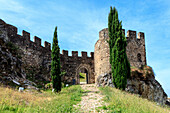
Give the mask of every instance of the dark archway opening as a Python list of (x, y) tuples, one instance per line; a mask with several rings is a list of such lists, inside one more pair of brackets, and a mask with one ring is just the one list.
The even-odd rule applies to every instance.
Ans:
[(79, 72), (80, 84), (88, 84), (89, 83), (88, 78), (88, 72), (86, 68), (81, 68)]
[(141, 58), (141, 54), (139, 52), (137, 55), (138, 62), (142, 62)]

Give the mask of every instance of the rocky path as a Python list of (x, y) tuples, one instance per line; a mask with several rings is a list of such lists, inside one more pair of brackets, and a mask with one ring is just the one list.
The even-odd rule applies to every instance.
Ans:
[(79, 105), (80, 109), (80, 113), (96, 113), (100, 112), (101, 113), (105, 113), (105, 111), (101, 109), (97, 109), (98, 107), (102, 107), (103, 105), (107, 105), (106, 104), (103, 100), (104, 96), (102, 95), (101, 94), (99, 90), (95, 85), (96, 84), (85, 84), (81, 85), (81, 86), (84, 91), (81, 102), (77, 105), (75, 106), (78, 107)]

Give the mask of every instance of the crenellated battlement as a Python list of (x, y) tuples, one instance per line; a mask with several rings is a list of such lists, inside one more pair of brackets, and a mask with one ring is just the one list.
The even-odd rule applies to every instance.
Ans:
[(13, 35), (17, 35), (18, 31), (17, 27), (13, 26), (9, 24), (6, 24), (8, 34)]
[[(137, 39), (140, 40), (138, 39), (144, 40), (145, 39), (144, 34), (143, 32), (139, 32), (138, 34), (138, 38), (136, 32), (137, 31), (130, 30), (127, 31), (127, 37), (126, 35), (127, 40)], [(106, 28), (102, 29), (99, 33), (99, 39), (108, 39), (109, 37), (108, 28)], [(123, 34), (125, 35), (125, 29), (122, 29)]]
[(88, 57), (87, 52), (83, 51), (81, 52), (81, 56), (78, 56), (78, 51), (74, 51), (70, 52), (73, 54), (70, 56), (68, 54), (68, 50), (62, 50), (61, 56), (62, 54), (64, 57), (68, 57), (79, 58), (77, 57), (82, 58), (94, 58), (94, 52), (90, 52), (90, 55), (92, 56)]
[(40, 38), (36, 36), (33, 37), (34, 41), (31, 41), (30, 38), (30, 33), (24, 30), (22, 31), (22, 35), (19, 35), (18, 32), (18, 28), (12, 25), (8, 24), (7, 24), (2, 20), (0, 18), (0, 30), (7, 33), (7, 36), (3, 38), (7, 38), (7, 40), (12, 42), (20, 46), (24, 46), (28, 48), (26, 49), (30, 48), (36, 50), (41, 50), (45, 49), (49, 51), (51, 51), (51, 44), (49, 42), (45, 41), (43, 47), (41, 44), (41, 38)]
[(72, 51), (72, 56), (74, 57), (78, 57), (78, 51)]
[[(87, 53), (88, 52), (82, 51), (81, 50), (81, 54), (80, 57), (78, 51), (71, 51), (70, 52), (67, 50), (62, 50), (62, 53), (60, 55), (61, 66), (62, 71), (66, 71), (66, 75), (71, 81), (73, 76), (76, 80), (76, 84), (79, 84), (80, 82), (79, 77), (79, 73), (83, 71), (84, 70), (83, 74), (85, 71), (86, 70), (88, 74), (87, 80), (87, 83), (93, 83), (95, 82), (94, 75), (94, 52), (90, 52), (90, 58)], [(71, 52), (71, 56), (69, 53)]]
[(51, 50), (51, 43), (50, 43), (46, 41), (44, 43), (44, 47), (48, 49), (49, 50)]
[(128, 30), (127, 33), (127, 39), (133, 39), (131, 38), (135, 39), (139, 39), (144, 40), (145, 38), (144, 37), (144, 33), (143, 32), (139, 32), (137, 36), (136, 31)]
[(136, 31), (128, 30), (127, 33), (127, 37), (137, 38), (136, 37)]
[(139, 32), (138, 35), (137, 39), (145, 39), (144, 33), (143, 32)]
[(25, 38), (28, 43), (30, 40), (30, 33), (27, 32), (23, 30), (22, 33), (23, 38)]
[(34, 37), (34, 43), (35, 43), (39, 46), (41, 46), (41, 39), (39, 37), (35, 36)]

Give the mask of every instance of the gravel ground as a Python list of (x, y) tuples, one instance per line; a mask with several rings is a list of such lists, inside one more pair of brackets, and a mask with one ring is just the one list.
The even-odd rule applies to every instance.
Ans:
[(84, 91), (81, 102), (78, 104), (74, 106), (76, 107), (80, 107), (80, 109), (79, 113), (103, 113), (107, 112), (101, 109), (96, 109), (96, 108), (104, 106), (102, 105), (107, 105), (103, 100), (104, 96), (102, 95), (101, 94), (99, 90), (95, 85), (96, 84), (82, 84), (81, 86)]

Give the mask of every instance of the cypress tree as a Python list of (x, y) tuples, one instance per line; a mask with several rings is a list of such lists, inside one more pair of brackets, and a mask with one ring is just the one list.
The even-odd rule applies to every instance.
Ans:
[(51, 72), (52, 84), (55, 92), (60, 92), (61, 90), (61, 73), (60, 58), (60, 49), (58, 44), (57, 33), (57, 28), (56, 26), (54, 33), (52, 48), (52, 52), (51, 57), (52, 57), (51, 66)]
[(116, 88), (122, 89), (124, 90), (126, 86), (127, 82), (127, 78), (130, 77), (130, 66), (126, 53), (126, 46), (127, 46), (126, 42), (126, 38), (123, 33), (122, 30), (122, 24), (121, 20), (119, 23), (118, 14), (118, 13), (116, 9), (111, 7), (111, 10), (109, 14), (108, 21), (109, 34), (110, 40), (109, 38), (110, 55), (110, 62), (112, 70), (112, 72), (113, 82)]
[(118, 28), (119, 21), (118, 18), (118, 13), (115, 7), (112, 9), (112, 7), (110, 7), (110, 11), (108, 19), (108, 24), (109, 38), (110, 38), (108, 42), (109, 42), (110, 54), (110, 64), (112, 60), (112, 56), (113, 57), (111, 53), (112, 53), (112, 48), (113, 48), (118, 35), (117, 36)]

